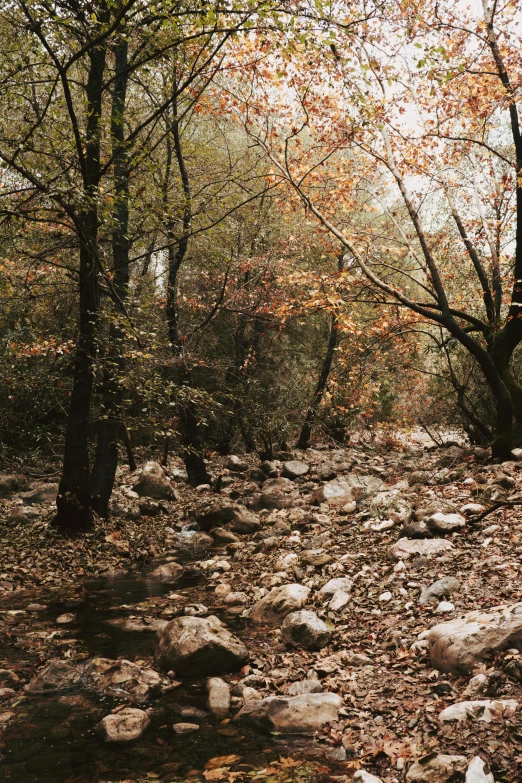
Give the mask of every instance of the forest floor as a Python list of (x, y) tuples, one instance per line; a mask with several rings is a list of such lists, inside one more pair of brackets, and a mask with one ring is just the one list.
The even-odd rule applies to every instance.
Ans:
[[(174, 459), (166, 472), (177, 492), (174, 501), (146, 501), (131, 490), (137, 476), (121, 467), (109, 522), (99, 520), (86, 536), (67, 540), (50, 527), (52, 501), (32, 504), (17, 491), (0, 502), (0, 781), (31, 783), (111, 783), (160, 781), (350, 781), (360, 768), (390, 783), (403, 781), (413, 762), (440, 754), (480, 757), (488, 763), (497, 783), (522, 781), (522, 708), (511, 715), (493, 715), (492, 722), (470, 717), (460, 722), (440, 723), (442, 709), (467, 699), (522, 700), (518, 651), (510, 647), (463, 676), (444, 673), (431, 666), (425, 631), (469, 611), (522, 601), (522, 508), (505, 506), (475, 523), (469, 522), (457, 532), (428, 540), (452, 542), (448, 549), (409, 557), (389, 551), (397, 541), (406, 517), (423, 518), (422, 511), (459, 511), (471, 502), (487, 509), (496, 501), (522, 499), (522, 461), (491, 465), (482, 450), (453, 444), (442, 447), (386, 436), (369, 442), (356, 438), (345, 448), (319, 448), (279, 455), (272, 471), (282, 472), (285, 459), (302, 460), (310, 470), (279, 491), (286, 508), (261, 511), (263, 486), (258, 457), (240, 457), (239, 472), (226, 458), (214, 457), (208, 463), (214, 480), (221, 474), (220, 491), (191, 488), (181, 480), (180, 462)], [(175, 678), (146, 706), (152, 723), (141, 739), (125, 745), (103, 743), (94, 730), (102, 718), (128, 702), (128, 694), (74, 689), (39, 696), (26, 687), (51, 660), (86, 661), (94, 657), (121, 658), (155, 669), (151, 650), (155, 630), (165, 621), (181, 615), (216, 615), (248, 646), (250, 661), (241, 671), (222, 675), (231, 687), (247, 676), (260, 697), (286, 694), (292, 683), (318, 677), (324, 691), (339, 694), (345, 703), (337, 719), (309, 737), (258, 734), (233, 720), (242, 700), (234, 697), (230, 716), (218, 718), (206, 707), (206, 677)], [(315, 652), (282, 643), (280, 625), (256, 625), (249, 616), (250, 608), (273, 587), (297, 582), (311, 589), (305, 606), (325, 620), (332, 633), (329, 643)], [(193, 519), (203, 503), (228, 501), (256, 508), (261, 527), (253, 533), (235, 533), (226, 544), (199, 531)], [(353, 509), (318, 501), (313, 493), (337, 476), (360, 476), (368, 490)], [(448, 575), (459, 580), (452, 595), (425, 605), (418, 603), (421, 589)], [(331, 578), (350, 578), (349, 601), (336, 610), (319, 591)], [(174, 584), (152, 574), (159, 563), (178, 562), (184, 571)], [(200, 725), (193, 734), (177, 735), (171, 725), (184, 719)], [(472, 675), (484, 674), (480, 695), (465, 693)], [(227, 589), (242, 595), (234, 605), (225, 601)], [(436, 783), (450, 777), (424, 778)]]

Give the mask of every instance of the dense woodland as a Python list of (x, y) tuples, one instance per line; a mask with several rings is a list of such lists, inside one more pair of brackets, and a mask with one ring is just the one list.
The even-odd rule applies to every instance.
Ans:
[[(317, 601), (335, 595), (317, 620), (330, 623), (326, 641), (307, 651), (324, 649), (337, 622), (332, 657), (349, 641), (348, 586), (328, 592), (330, 581), (375, 580), (382, 595), (371, 609), (355, 589), (358, 636), (342, 665), (369, 666), (367, 638), (378, 644), (384, 667), (424, 655), (422, 611), (407, 599), (408, 591), (467, 572), (470, 580), (457, 608), (494, 607), (515, 593), (506, 541), (517, 544), (517, 458), (522, 452), (522, 268), (522, 11), (517, 0), (166, 0), (4, 0), (0, 5), (0, 496), (6, 499), (0, 514), (0, 603), (6, 612), (26, 609), (12, 597), (26, 589), (28, 606), (87, 606), (85, 579), (173, 555), (152, 574), (168, 585), (189, 573), (176, 559), (180, 541), (227, 547), (225, 560), (196, 561), (216, 595), (247, 614), (289, 579)], [(379, 734), (370, 753), (364, 731), (356, 742), (348, 711), (365, 709), (356, 692), (328, 733), (329, 762), (349, 764), (339, 772), (280, 761), (260, 780), (347, 780), (367, 764), (387, 782), (403, 780), (409, 763), (445, 748), (426, 720), (414, 740)], [(456, 762), (406, 774), (408, 783), (492, 783), (489, 769), (472, 760), (486, 747), (499, 782), (520, 781), (520, 739), (514, 728), (509, 740), (453, 738)], [(130, 773), (136, 758), (116, 771), (104, 756), (102, 767), (79, 778), (74, 763), (58, 778), (10, 765), (5, 780), (88, 783)], [(266, 657), (256, 636), (259, 668), (236, 655), (251, 691), (271, 669), (294, 672), (297, 657)], [(21, 641), (20, 676), (28, 680), (52, 653)], [(471, 514), (464, 566), (447, 574), (444, 564)], [(406, 641), (390, 644), (379, 623), (388, 603)], [(155, 603), (141, 623), (160, 633), (173, 608)], [(439, 665), (432, 652), (432, 669), (491, 677), (486, 665)], [(225, 762), (208, 768), (202, 780), (244, 780)], [(503, 539), (479, 537), (493, 520), (516, 524)], [(499, 547), (479, 577), (473, 564), (491, 541)], [(192, 592), (188, 617), (204, 616), (208, 598)], [(332, 692), (346, 694), (330, 669), (316, 669)], [(388, 549), (396, 525), (414, 549)], [(187, 676), (161, 649), (159, 669)], [(488, 683), (466, 694), (516, 694)], [(495, 649), (517, 651), (520, 628)], [(412, 664), (430, 694), (426, 660)], [(447, 599), (457, 588), (447, 581), (432, 594)], [(289, 673), (265, 686), (286, 693)], [(346, 524), (354, 525), (353, 552), (347, 555)], [(456, 605), (442, 600), (433, 612), (453, 612)], [(85, 661), (87, 653), (67, 650), (64, 658)], [(40, 592), (71, 589), (68, 600)], [(198, 676), (228, 671), (227, 665), (196, 672)], [(361, 555), (376, 558), (357, 572)], [(37, 483), (36, 494), (17, 495)], [(279, 531), (264, 538), (267, 523)]]

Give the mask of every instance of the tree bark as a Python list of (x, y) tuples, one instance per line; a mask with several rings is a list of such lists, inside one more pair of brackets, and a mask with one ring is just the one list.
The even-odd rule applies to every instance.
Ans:
[(312, 427), (315, 421), (318, 409), (322, 399), (332, 364), (338, 340), (337, 323), (337, 318), (334, 314), (331, 319), (330, 332), (326, 353), (323, 360), (319, 377), (313, 397), (308, 409), (297, 443), (297, 448), (305, 450), (310, 447), (310, 443)]
[(126, 365), (124, 353), (125, 331), (117, 320), (125, 315), (121, 312), (127, 298), (129, 279), (129, 246), (128, 233), (129, 211), (129, 167), (128, 154), (125, 144), (124, 114), (128, 80), (127, 60), (128, 56), (128, 42), (123, 38), (115, 45), (115, 78), (112, 103), (111, 128), (113, 148), (115, 192), (114, 225), (112, 237), (113, 271), (113, 289), (117, 299), (116, 308), (121, 311), (112, 314), (109, 330), (108, 364), (102, 388), (101, 413), (98, 423), (98, 438), (91, 480), (91, 506), (102, 517), (108, 517), (108, 508), (113, 489), (118, 461), (118, 443), (122, 434), (122, 410), (124, 393), (123, 380)]
[(65, 435), (63, 470), (57, 498), (57, 514), (54, 521), (57, 527), (63, 530), (82, 531), (88, 528), (92, 521), (89, 482), (89, 437), (94, 363), (97, 351), (97, 329), (99, 313), (99, 286), (97, 265), (98, 223), (97, 191), (100, 174), (100, 142), (103, 80), (106, 56), (106, 45), (102, 44), (92, 49), (86, 93), (87, 101), (87, 129), (85, 146), (84, 195), (85, 204), (79, 216), (79, 297), (80, 301), (78, 342), (73, 371), (73, 383)]

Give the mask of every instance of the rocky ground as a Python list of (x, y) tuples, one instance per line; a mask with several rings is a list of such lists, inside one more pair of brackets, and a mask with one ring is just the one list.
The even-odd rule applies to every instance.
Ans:
[(522, 609), (520, 570), (522, 507), (495, 504), (522, 500), (522, 461), (492, 464), (483, 450), (448, 444), (441, 448), (389, 438), (335, 450), (324, 448), (276, 455), (278, 459), (263, 463), (252, 456), (210, 460), (213, 487), (189, 488), (175, 459), (166, 471), (149, 462), (134, 475), (121, 468), (109, 523), (99, 521), (83, 539), (63, 539), (49, 526), (55, 485), (15, 476), (0, 476), (1, 512), (0, 578), (0, 780), (84, 783), (88, 781), (288, 780), (432, 783), (512, 783), (522, 780)]

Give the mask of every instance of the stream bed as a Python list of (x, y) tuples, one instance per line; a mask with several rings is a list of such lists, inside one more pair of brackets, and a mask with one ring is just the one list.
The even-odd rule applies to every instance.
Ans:
[[(231, 721), (218, 720), (207, 710), (206, 678), (182, 678), (178, 686), (141, 707), (150, 708), (151, 726), (138, 741), (128, 744), (105, 744), (97, 737), (95, 729), (100, 720), (123, 702), (116, 697), (80, 690), (45, 696), (32, 696), (21, 691), (14, 710), (16, 716), (6, 724), (0, 744), (0, 781), (23, 783), (108, 783), (161, 779), (166, 781), (205, 780), (201, 772), (210, 759), (217, 757), (236, 757), (234, 769), (251, 779), (254, 770), (261, 770), (281, 756), (320, 761), (322, 770), (335, 773), (337, 765), (324, 759), (325, 748), (310, 737), (290, 737), (266, 736), (248, 731)], [(265, 629), (251, 624), (236, 613), (213, 607), (213, 590), (206, 590), (206, 578), (194, 563), (210, 555), (189, 546), (176, 552), (176, 560), (185, 566), (184, 576), (172, 585), (150, 576), (159, 561), (132, 572), (86, 581), (75, 586), (72, 596), (48, 601), (46, 609), (21, 615), (24, 622), (13, 629), (13, 636), (1, 645), (0, 667), (26, 672), (28, 663), (42, 665), (52, 658), (88, 659), (93, 657), (124, 658), (151, 667), (154, 632), (123, 630), (120, 621), (135, 617), (156, 619), (159, 611), (169, 607), (174, 616), (183, 613), (187, 606), (204, 604), (244, 641), (255, 661), (257, 652), (271, 643)], [(63, 651), (35, 660), (30, 645), (21, 646), (15, 641), (18, 630), (32, 638), (40, 634), (52, 636), (56, 630)], [(30, 603), (46, 603), (46, 598), (32, 592), (30, 599), (13, 596), (1, 604), (3, 612), (23, 609)], [(180, 722), (197, 722), (201, 727), (192, 734), (176, 735), (171, 726)], [(75, 620), (65, 626), (57, 626), (56, 619), (65, 612), (74, 612)]]

